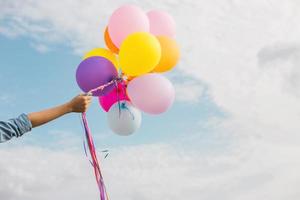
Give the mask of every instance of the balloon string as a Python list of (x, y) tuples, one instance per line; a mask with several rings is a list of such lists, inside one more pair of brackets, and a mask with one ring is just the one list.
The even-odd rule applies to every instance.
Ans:
[(89, 151), (91, 158), (92, 162), (92, 166), (93, 166), (96, 179), (100, 193), (100, 200), (109, 200), (108, 195), (106, 191), (105, 186), (100, 168), (100, 166), (97, 157), (95, 147), (92, 136), (89, 129), (86, 117), (86, 113), (83, 113), (82, 116), (82, 120), (84, 127), (86, 139), (88, 145)]
[(116, 81), (115, 84), (117, 95), (117, 99), (119, 111), (119, 117), (120, 119), (121, 111), (120, 98), (119, 93), (119, 89), (118, 84)]
[(85, 141), (83, 139), (83, 145), (85, 154), (92, 166), (94, 167), (93, 163), (89, 157), (88, 157), (86, 145)]
[[(83, 146), (85, 155), (93, 167), (93, 164), (87, 153), (86, 143), (85, 140), (85, 135), (83, 138)], [(85, 130), (81, 117), (80, 120), (81, 124), (80, 122), (81, 125), (83, 130)]]
[[(100, 193), (100, 200), (109, 200), (109, 198), (107, 192), (102, 175), (96, 153), (95, 147), (92, 136), (89, 129), (86, 117), (86, 113), (82, 113), (82, 120), (85, 132), (86, 139), (88, 146), (91, 158), (91, 161), (89, 158), (89, 160), (92, 165), (93, 166), (96, 180)], [(86, 95), (93, 95), (93, 93), (99, 91), (99, 90), (103, 90), (107, 87), (113, 84), (115, 84), (118, 92), (118, 82), (123, 82), (123, 78), (121, 74), (120, 77), (115, 78), (109, 82), (96, 88), (90, 90)], [(85, 142), (83, 143), (86, 156), (88, 157), (87, 154), (86, 146)], [(118, 96), (118, 102), (120, 102), (119, 97), (119, 93)], [(119, 107), (120, 109), (120, 105), (119, 103)]]
[(123, 109), (127, 110), (130, 114), (132, 118), (133, 121), (135, 119), (134, 115), (131, 110), (127, 107), (125, 102), (124, 101), (121, 105), (121, 109)]
[[(128, 110), (131, 115), (133, 120), (134, 120), (134, 116), (130, 109), (127, 107), (125, 103), (121, 103), (120, 96), (118, 81), (116, 80), (114, 80), (116, 91), (117, 89), (116, 93), (117, 91), (117, 98), (119, 113), (119, 118), (121, 117), (121, 113), (122, 109), (124, 109)], [(121, 87), (123, 94), (125, 97), (125, 93), (124, 88), (121, 84), (120, 88)]]
[(100, 196), (101, 200), (105, 200), (104, 192), (104, 187), (103, 178), (100, 169), (96, 154), (95, 147), (88, 127), (86, 117), (84, 113), (83, 115), (83, 119), (84, 125), (86, 129), (86, 134), (89, 148), (93, 162), (94, 170), (96, 178), (100, 192)]
[[(127, 98), (126, 97), (126, 89), (125, 91), (126, 84), (122, 84), (121, 82), (122, 85), (121, 90), (122, 88), (123, 97)], [(125, 86), (124, 87), (124, 85), (125, 85)]]
[(109, 82), (105, 84), (102, 85), (90, 90), (90, 91), (86, 94), (91, 95), (95, 92), (104, 90), (105, 88), (117, 82), (121, 82), (123, 79), (122, 77), (119, 77), (115, 78)]

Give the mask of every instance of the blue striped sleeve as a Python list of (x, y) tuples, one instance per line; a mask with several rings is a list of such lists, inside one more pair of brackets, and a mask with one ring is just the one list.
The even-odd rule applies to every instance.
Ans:
[(19, 137), (23, 135), (25, 133), (31, 131), (32, 127), (32, 125), (27, 115), (25, 114), (21, 114), (19, 117), (5, 121), (0, 121), (0, 143), (5, 142), (9, 140), (14, 137)]

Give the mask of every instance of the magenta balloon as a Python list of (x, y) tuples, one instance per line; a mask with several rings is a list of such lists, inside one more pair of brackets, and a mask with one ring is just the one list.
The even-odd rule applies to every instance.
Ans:
[(136, 107), (145, 112), (151, 114), (158, 114), (162, 113), (166, 111), (170, 108), (174, 101), (175, 97), (175, 91), (173, 86), (171, 82), (166, 78), (159, 74), (153, 73), (151, 74), (147, 74), (136, 78), (129, 82), (127, 89), (127, 93), (131, 101)]
[(108, 26), (108, 31), (112, 41), (118, 48), (120, 48), (122, 41), (129, 35), (135, 32), (149, 32), (149, 22), (148, 18), (146, 14), (143, 10), (136, 6), (132, 5), (124, 5), (116, 10), (112, 15), (110, 18)]
[(119, 82), (118, 86), (115, 86), (113, 90), (108, 94), (104, 96), (100, 96), (99, 98), (99, 102), (102, 108), (107, 112), (108, 112), (112, 105), (118, 101), (126, 100), (129, 101), (129, 99), (126, 93), (126, 86), (124, 82), (120, 83)]
[(150, 25), (150, 33), (157, 36), (162, 35), (171, 37), (175, 37), (176, 33), (176, 25), (174, 19), (168, 13), (161, 11), (157, 10), (153, 10), (149, 12), (148, 11), (147, 15), (149, 19)]
[[(98, 56), (96, 57), (91, 57), (86, 59), (81, 62), (77, 69), (76, 74), (76, 79), (79, 86), (85, 93), (89, 92), (89, 91), (98, 87), (105, 84), (118, 77), (118, 73), (116, 69), (112, 63), (107, 59), (103, 57)], [(95, 96), (100, 96), (108, 94), (113, 88), (115, 86), (111, 85), (101, 90), (103, 91), (97, 91), (92, 95)]]

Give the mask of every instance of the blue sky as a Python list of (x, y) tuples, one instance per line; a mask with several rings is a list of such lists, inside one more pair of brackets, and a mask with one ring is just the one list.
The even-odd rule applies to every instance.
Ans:
[[(2, 35), (0, 39), (1, 43), (0, 51), (1, 57), (1, 89), (3, 94), (9, 99), (1, 104), (1, 118), (6, 119), (16, 116), (23, 112), (28, 113), (41, 110), (50, 107), (66, 102), (75, 95), (81, 92), (78, 87), (75, 80), (75, 72), (78, 65), (81, 61), (81, 57), (75, 54), (66, 44), (54, 47), (50, 52), (40, 52), (32, 48), (30, 39), (25, 37), (19, 38), (9, 38)], [(116, 135), (110, 131), (106, 122), (106, 114), (100, 107), (95, 97), (92, 106), (88, 113), (88, 117), (93, 133), (101, 138), (105, 139), (105, 146), (127, 145), (160, 142), (173, 142), (180, 137), (189, 137), (190, 134), (198, 134), (202, 136), (206, 139), (210, 137), (207, 128), (203, 127), (199, 122), (204, 122), (213, 117), (222, 117), (222, 112), (213, 104), (208, 95), (204, 92), (198, 103), (176, 102), (168, 112), (161, 115), (143, 115), (142, 127), (133, 135), (129, 137), (121, 137)], [(73, 137), (81, 138), (82, 130), (78, 114), (70, 114), (56, 121), (36, 129), (31, 133), (26, 135), (34, 145), (44, 145), (50, 142), (56, 141), (55, 136), (48, 133), (52, 131), (59, 131), (73, 133)], [(182, 77), (173, 72), (177, 79)], [(98, 142), (103, 145), (103, 141), (99, 140)]]
[[(159, 116), (143, 115), (142, 128), (130, 137), (120, 137), (112, 133), (108, 128), (105, 115), (95, 99), (88, 113), (89, 122), (99, 150), (110, 149), (109, 159), (104, 159), (99, 155), (111, 199), (136, 200), (170, 199), (175, 200), (186, 198), (193, 200), (251, 200), (255, 199), (292, 200), (299, 200), (300, 169), (300, 114), (300, 22), (299, 2), (294, 0), (254, 0), (250, 1), (238, 0), (186, 0), (182, 1), (170, 0), (129, 0), (146, 11), (160, 9), (172, 14), (177, 24), (177, 40), (181, 47), (182, 58), (175, 70), (167, 75), (176, 88), (176, 102), (168, 112)], [(29, 112), (41, 110), (67, 101), (80, 92), (75, 81), (75, 70), (85, 52), (95, 47), (104, 46), (101, 30), (106, 26), (110, 14), (118, 7), (129, 2), (125, 0), (106, 1), (102, 0), (55, 0), (51, 1), (31, 0), (0, 0), (0, 89), (0, 118), (5, 119)], [(71, 114), (37, 129), (21, 138), (0, 145), (0, 199), (21, 200), (50, 200), (54, 199), (93, 200), (98, 199), (98, 193), (90, 166), (83, 154), (82, 143), (82, 129), (78, 115)]]

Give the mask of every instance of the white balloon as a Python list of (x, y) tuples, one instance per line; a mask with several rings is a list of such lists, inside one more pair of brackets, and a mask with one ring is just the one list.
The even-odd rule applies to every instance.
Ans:
[(109, 126), (112, 130), (114, 132), (119, 135), (123, 136), (127, 136), (133, 134), (141, 125), (141, 112), (130, 103), (131, 102), (125, 101), (119, 101), (121, 102), (116, 102), (110, 109), (108, 112), (107, 117)]

